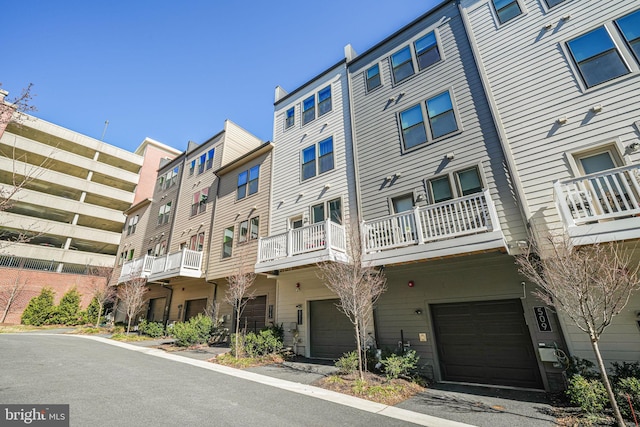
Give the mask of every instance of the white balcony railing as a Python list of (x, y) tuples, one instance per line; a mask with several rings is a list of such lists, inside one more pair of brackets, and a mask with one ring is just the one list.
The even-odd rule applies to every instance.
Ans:
[(423, 207), (416, 207), (412, 210), (368, 221), (363, 222), (363, 234), (365, 253), (369, 253), (387, 250), (405, 246), (423, 244), (431, 242), (490, 231), (498, 231), (500, 228), (495, 208), (489, 194), (488, 189), (483, 192)]
[(145, 255), (144, 257), (137, 258), (133, 260), (128, 261), (123, 264), (118, 282), (122, 282), (133, 279), (137, 278), (148, 277), (151, 272), (152, 267), (155, 257), (149, 255)]
[(258, 263), (271, 261), (284, 258), (326, 249), (332, 249), (342, 253), (346, 252), (346, 239), (344, 227), (331, 221), (327, 220), (325, 221), (296, 229), (292, 229), (280, 234), (259, 238)]
[(602, 220), (606, 220), (626, 218), (640, 214), (640, 165), (633, 165), (599, 172), (567, 180), (557, 181), (554, 184), (556, 203), (566, 225), (572, 227)]

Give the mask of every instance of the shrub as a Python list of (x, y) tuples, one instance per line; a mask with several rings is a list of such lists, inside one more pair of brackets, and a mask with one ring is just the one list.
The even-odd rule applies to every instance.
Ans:
[(165, 335), (165, 330), (163, 324), (159, 322), (149, 322), (146, 320), (142, 320), (138, 326), (138, 331), (142, 334), (146, 335), (153, 338), (157, 338), (161, 337)]
[(50, 288), (43, 288), (40, 294), (30, 300), (21, 317), (21, 323), (27, 325), (41, 326), (49, 322), (55, 310), (54, 301), (54, 291)]
[(569, 381), (569, 385), (566, 393), (572, 403), (577, 405), (585, 412), (591, 414), (600, 413), (608, 403), (608, 399), (605, 387), (599, 380), (593, 379), (589, 380), (581, 375), (574, 375)]
[(94, 325), (95, 325), (98, 320), (98, 316), (100, 308), (99, 304), (96, 298), (93, 298), (86, 310), (82, 314), (83, 319), (84, 323), (88, 323)]
[[(240, 337), (239, 344), (241, 347), (241, 353), (245, 354), (249, 357), (258, 357), (279, 352), (283, 347), (283, 343), (281, 338), (277, 336), (277, 332), (274, 332), (272, 329), (268, 328), (261, 331), (257, 334), (252, 332), (248, 333), (243, 337)], [(232, 346), (233, 347), (235, 346), (235, 336), (231, 336)], [(231, 349), (234, 355), (235, 353), (235, 348)]]
[(595, 368), (595, 364), (587, 359), (583, 359), (578, 357), (571, 357), (569, 362), (569, 366), (566, 371), (567, 378), (571, 378), (576, 375), (579, 375), (586, 379), (590, 380), (599, 379), (600, 377), (599, 372)]
[(640, 362), (624, 362), (620, 363), (616, 362), (612, 362), (612, 371), (611, 380), (614, 384), (619, 382), (620, 380), (628, 378), (635, 378), (640, 379)]
[(402, 355), (392, 354), (380, 361), (388, 379), (395, 379), (402, 375), (407, 376), (414, 370), (416, 369), (419, 358), (415, 350), (408, 350)]
[(339, 369), (340, 373), (345, 374), (350, 374), (355, 373), (358, 369), (358, 356), (357, 351), (352, 351), (345, 354), (336, 361), (335, 366)]
[(279, 339), (282, 343), (284, 340), (284, 329), (283, 324), (277, 325), (275, 324), (271, 324), (271, 325), (262, 330), (270, 331), (277, 339)]
[(190, 319), (186, 322), (176, 322), (171, 329), (171, 335), (175, 338), (177, 346), (184, 346), (184, 347), (192, 345), (206, 343), (211, 335), (211, 333), (213, 322), (210, 317), (199, 314), (197, 316)]
[(80, 307), (80, 302), (81, 296), (75, 288), (73, 288), (64, 294), (59, 304), (55, 310), (55, 313), (49, 321), (50, 324), (73, 325), (77, 325), (83, 322)]
[(632, 419), (633, 413), (631, 409), (629, 400), (629, 398), (636, 414), (640, 409), (640, 379), (635, 377), (627, 377), (619, 380), (616, 384), (616, 399), (620, 410), (623, 416), (628, 419)]

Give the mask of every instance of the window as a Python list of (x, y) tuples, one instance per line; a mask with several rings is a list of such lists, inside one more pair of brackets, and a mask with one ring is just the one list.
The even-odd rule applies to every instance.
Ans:
[[(428, 181), (428, 189), (432, 203), (437, 203), (477, 193), (482, 192), (483, 188), (482, 180), (478, 168), (474, 166), (462, 170), (456, 171), (451, 175), (441, 176)], [(452, 178), (455, 183), (455, 189), (452, 185)]]
[(394, 82), (397, 83), (414, 74), (414, 70), (411, 53), (409, 46), (407, 46), (391, 56), (392, 74), (393, 74)]
[(332, 136), (318, 143), (317, 149), (318, 157), (316, 162), (316, 146), (313, 145), (302, 150), (302, 181), (307, 179), (334, 169), (333, 142)]
[(286, 128), (287, 129), (295, 125), (295, 107), (292, 107), (286, 111), (285, 129)]
[(315, 95), (313, 95), (303, 101), (303, 113), (302, 124), (304, 125), (314, 120), (315, 118)]
[(302, 216), (295, 216), (297, 217), (290, 218), (289, 221), (289, 228), (292, 229), (297, 229), (302, 227), (303, 225), (303, 220)]
[(421, 107), (419, 104), (413, 107), (400, 113), (401, 126), (405, 149), (409, 149), (418, 145), (426, 142), (427, 138), (423, 118)]
[(640, 9), (615, 21), (617, 26), (622, 34), (629, 47), (633, 53), (637, 61), (640, 62)]
[(199, 234), (191, 236), (189, 246), (189, 250), (198, 251), (203, 251), (205, 234), (204, 232), (200, 232)]
[(161, 206), (159, 211), (158, 220), (158, 225), (167, 224), (169, 221), (171, 210), (171, 201), (166, 204)]
[(196, 162), (195, 158), (194, 160), (191, 161), (190, 166), (189, 172), (189, 176), (193, 176), (195, 168)]
[(208, 170), (212, 168), (213, 167), (213, 163), (214, 155), (215, 150), (213, 148), (209, 150), (207, 154), (206, 169)]
[(568, 46), (585, 84), (589, 88), (629, 73), (629, 70), (625, 64), (621, 55), (605, 26), (602, 26), (568, 42)]
[(158, 190), (160, 191), (164, 189), (164, 182), (167, 176), (163, 175), (159, 177), (157, 183)]
[(134, 249), (130, 249), (128, 255), (127, 260), (129, 261), (133, 259), (134, 251)]
[(139, 215), (137, 215), (135, 216), (130, 218), (128, 222), (127, 233), (127, 235), (130, 235), (135, 233), (137, 224), (139, 219)]
[(316, 176), (316, 154), (315, 145), (314, 145), (307, 148), (302, 151), (302, 181), (312, 177)]
[(247, 189), (249, 195), (253, 194), (257, 192), (259, 187), (259, 164), (247, 170), (242, 172), (238, 174), (237, 189), (237, 201), (247, 196)]
[(176, 166), (173, 170), (170, 181), (169, 186), (173, 186), (177, 184), (178, 177), (180, 169), (179, 166)]
[(325, 220), (324, 207), (324, 203), (320, 203), (322, 204), (315, 205), (311, 207), (311, 211), (312, 223), (316, 223), (321, 222)]
[[(315, 205), (311, 206), (311, 217), (312, 223), (316, 223), (325, 221), (327, 219), (339, 224), (343, 223), (342, 222), (341, 199), (335, 199)], [(329, 213), (328, 218), (326, 214), (327, 210)]]
[(250, 223), (249, 238), (251, 240), (258, 239), (259, 235), (259, 217), (255, 217), (250, 219)]
[(245, 221), (240, 222), (239, 229), (239, 236), (238, 241), (239, 243), (243, 243), (247, 241), (248, 229), (248, 220), (243, 220)]
[(165, 240), (161, 242), (159, 247), (159, 251), (157, 256), (163, 256), (166, 252), (167, 241)]
[(432, 135), (434, 139), (455, 131), (458, 129), (456, 120), (450, 95), (448, 91), (447, 91), (426, 101), (429, 120)]
[(334, 168), (333, 147), (333, 141), (331, 137), (319, 143), (319, 174), (326, 172)]
[(549, 8), (551, 8), (565, 1), (566, 0), (545, 0), (546, 3)]
[(399, 196), (391, 199), (392, 203), (393, 213), (398, 213), (408, 211), (414, 208), (413, 194), (408, 194), (406, 195)]
[(522, 14), (522, 11), (518, 2), (518, 0), (492, 0), (493, 5), (497, 14), (499, 22), (502, 24)]
[(321, 116), (332, 110), (331, 86), (327, 86), (318, 92), (318, 116)]
[(341, 199), (337, 198), (328, 202), (329, 212), (329, 219), (335, 223), (342, 224)]
[(191, 210), (191, 215), (193, 216), (206, 211), (206, 204), (208, 200), (208, 196), (209, 188), (205, 188), (193, 194), (193, 202)]
[(366, 83), (367, 91), (370, 91), (380, 86), (381, 84), (381, 78), (380, 74), (379, 65), (377, 64), (368, 69), (366, 72)]
[(414, 44), (417, 60), (419, 70), (422, 70), (439, 61), (440, 59), (440, 54), (438, 48), (436, 37), (434, 32), (432, 31), (425, 36), (417, 40)]
[(225, 228), (223, 238), (223, 247), (222, 258), (227, 258), (232, 256), (233, 241), (234, 235), (234, 226)]
[(203, 173), (205, 169), (206, 159), (207, 154), (206, 153), (202, 153), (204, 154), (200, 155), (198, 163), (198, 174), (199, 174)]

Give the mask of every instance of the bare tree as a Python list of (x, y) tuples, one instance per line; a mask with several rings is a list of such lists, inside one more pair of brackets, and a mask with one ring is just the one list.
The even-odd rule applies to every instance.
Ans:
[(0, 323), (4, 323), (10, 311), (13, 304), (20, 296), (23, 292), (26, 286), (26, 280), (22, 281), (20, 279), (20, 275), (17, 275), (11, 282), (5, 285), (0, 286), (0, 306), (4, 307), (3, 310), (2, 316), (0, 319)]
[(364, 259), (363, 244), (361, 240), (357, 223), (353, 223), (345, 227), (348, 260), (346, 263), (340, 262), (328, 262), (318, 264), (319, 276), (330, 290), (339, 297), (338, 309), (346, 315), (354, 327), (359, 366), (358, 367), (360, 380), (364, 378), (365, 362), (367, 358), (363, 358), (367, 336), (367, 331), (372, 320), (372, 314), (375, 304), (386, 288), (386, 279), (382, 270), (374, 268)]
[(128, 321), (127, 328), (127, 333), (129, 333), (132, 321), (141, 311), (144, 305), (146, 300), (145, 296), (148, 291), (146, 284), (146, 278), (136, 278), (126, 282), (118, 287), (117, 295), (118, 299), (123, 306)]
[(233, 307), (235, 318), (234, 322), (235, 326), (235, 352), (234, 357), (238, 358), (239, 354), (239, 338), (241, 314), (249, 301), (254, 298), (254, 293), (251, 289), (255, 281), (256, 275), (247, 259), (246, 252), (244, 252), (237, 261), (237, 267), (234, 273), (227, 277), (228, 286), (224, 297), (224, 301)]
[[(26, 114), (32, 112), (36, 111), (36, 107), (31, 104), (34, 96), (32, 92), (33, 83), (29, 83), (27, 87), (22, 90), (20, 96), (8, 100), (0, 99), (0, 107), (0, 129), (3, 129), (8, 123), (13, 122), (19, 124), (26, 120)], [(0, 91), (1, 89), (2, 83), (0, 83)]]
[(90, 274), (95, 277), (92, 280), (92, 295), (99, 305), (99, 309), (96, 323), (96, 327), (99, 326), (101, 318), (105, 305), (115, 299), (117, 292), (116, 286), (113, 285), (110, 280), (114, 268), (106, 266), (96, 266), (91, 269)]
[(516, 263), (521, 274), (539, 288), (534, 294), (545, 303), (556, 308), (570, 318), (577, 327), (589, 336), (591, 344), (616, 420), (621, 427), (625, 425), (619, 410), (604, 364), (599, 346), (600, 337), (615, 316), (625, 308), (633, 292), (640, 290), (640, 280), (638, 276), (640, 264), (632, 259), (632, 250), (624, 249), (621, 243), (596, 244), (579, 247), (572, 247), (567, 237), (559, 241), (548, 236), (544, 242), (544, 249), (550, 251), (540, 258), (540, 242), (535, 242), (531, 245), (528, 253), (516, 257)]

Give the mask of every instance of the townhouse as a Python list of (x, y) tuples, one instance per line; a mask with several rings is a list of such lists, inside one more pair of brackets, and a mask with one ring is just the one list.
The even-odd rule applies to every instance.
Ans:
[[(146, 278), (150, 291), (148, 295), (149, 305), (144, 312), (147, 318), (166, 322), (187, 320), (211, 306), (215, 297), (215, 286), (206, 279), (206, 257), (211, 243), (215, 196), (217, 192), (218, 180), (214, 171), (229, 162), (262, 144), (261, 140), (227, 119), (221, 131), (200, 145), (189, 141), (187, 150), (172, 160), (164, 163), (159, 169), (152, 199), (148, 207), (141, 203), (138, 209), (148, 210), (148, 218), (141, 249), (138, 254), (122, 245), (119, 252), (125, 257), (117, 283), (121, 283), (137, 278)], [(130, 211), (129, 219), (141, 214), (138, 210)]]
[[(622, 242), (640, 238), (640, 186), (639, 176), (640, 124), (638, 120), (638, 101), (640, 94), (640, 4), (630, 0), (614, 0), (603, 4), (597, 1), (545, 0), (518, 0), (506, 1), (462, 0), (460, 6), (492, 113), (500, 127), (500, 136), (509, 166), (516, 178), (514, 188), (519, 196), (526, 220), (533, 233), (543, 237), (548, 234), (564, 234), (576, 245), (598, 242)], [(623, 313), (616, 317), (600, 340), (604, 362), (640, 360), (639, 323), (640, 295), (634, 295)], [(570, 354), (593, 360), (589, 337), (560, 315)]]
[[(537, 349), (541, 336), (536, 324), (534, 307), (539, 306), (523, 287), (512, 256), (528, 235), (514, 192), (514, 183), (504, 155), (457, 2), (451, 1), (441, 4), (348, 63), (358, 194), (358, 203), (367, 262), (384, 269), (389, 290), (380, 298), (375, 314), (378, 347), (391, 349), (402, 347), (416, 350), (427, 370), (438, 380), (534, 388), (557, 389), (562, 381), (560, 370), (549, 363), (541, 361)], [(562, 342), (562, 334), (555, 328), (553, 334), (545, 336), (550, 344)]]
[(355, 211), (355, 180), (353, 167), (346, 60), (342, 60), (290, 93), (280, 87), (276, 88), (275, 98), (273, 150), (269, 227), (269, 236), (260, 238), (255, 271), (277, 280), (277, 323), (285, 328), (285, 344), (292, 347), (296, 353), (309, 357), (337, 358), (354, 347), (353, 329), (346, 317), (339, 313), (335, 305), (337, 301), (318, 276), (317, 262), (338, 262), (346, 260), (346, 235), (351, 220), (357, 218)]

